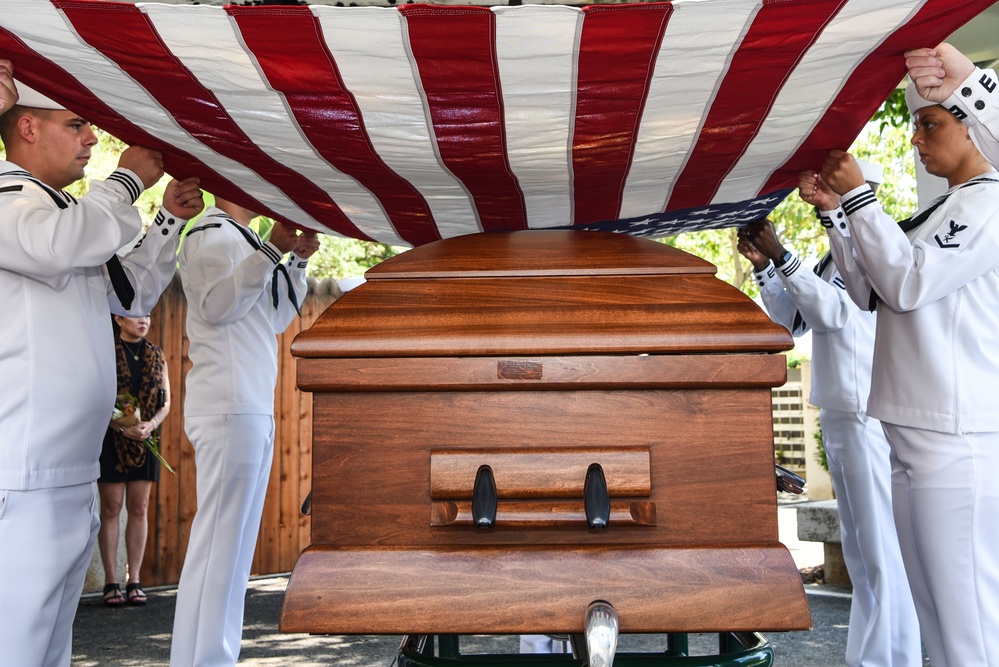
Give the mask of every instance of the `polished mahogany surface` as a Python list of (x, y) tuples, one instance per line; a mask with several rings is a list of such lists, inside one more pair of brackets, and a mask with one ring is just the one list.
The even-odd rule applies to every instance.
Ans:
[[(741, 293), (714, 277), (714, 266), (658, 242), (591, 232), (554, 231), (483, 234), (442, 241), (407, 252), (368, 271), (366, 283), (333, 304), (294, 344), (300, 388), (314, 393), (312, 545), (301, 557), (290, 581), (281, 622), (283, 630), (332, 633), (463, 633), (580, 632), (586, 606), (595, 599), (608, 600), (618, 612), (622, 632), (792, 630), (811, 626), (798, 570), (777, 536), (771, 390), (786, 380), (783, 351), (793, 346), (790, 336)], [(594, 463), (606, 478), (608, 528), (588, 528), (583, 482)], [(494, 482), (492, 528), (478, 528), (476, 473), (487, 466)]]
[(791, 336), (742, 293), (714, 277), (714, 265), (664, 244), (618, 234), (570, 231), (525, 231), (480, 234), (455, 238), (410, 250), (366, 272), (367, 284), (346, 295), (293, 343), (294, 354), (305, 358), (566, 354), (666, 354), (708, 352), (777, 352), (792, 348)]

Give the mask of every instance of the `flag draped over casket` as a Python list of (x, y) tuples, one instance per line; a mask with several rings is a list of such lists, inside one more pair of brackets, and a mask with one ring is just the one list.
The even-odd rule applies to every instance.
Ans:
[(460, 234), (503, 229), (583, 227), (653, 236), (736, 225), (766, 214), (795, 186), (800, 170), (819, 168), (830, 148), (847, 148), (904, 74), (903, 51), (936, 44), (990, 5), (994, 0), (691, 0), (635, 5), (472, 7), (409, 5), (397, 8), (309, 6), (200, 6), (44, 0), (0, 0), (0, 56), (14, 60), (17, 77), (129, 143), (159, 148), (174, 176), (200, 175), (204, 188), (297, 226), (398, 245), (417, 245)]

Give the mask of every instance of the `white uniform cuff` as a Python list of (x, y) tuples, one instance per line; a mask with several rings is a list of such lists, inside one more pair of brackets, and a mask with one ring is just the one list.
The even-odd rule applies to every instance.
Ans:
[(845, 211), (840, 206), (836, 209), (828, 211), (819, 211), (819, 217), (821, 224), (829, 230), (836, 230), (841, 236), (850, 237), (850, 232)]
[(841, 210), (834, 215), (831, 220), (834, 229), (838, 230), (843, 236), (849, 236), (849, 217), (870, 206), (878, 205), (878, 201), (869, 185), (866, 183), (845, 193), (841, 199)]
[(152, 225), (146, 233), (158, 233), (164, 236), (169, 236), (173, 234), (179, 234), (186, 226), (188, 220), (173, 215), (166, 209), (162, 206), (158, 211)]
[(135, 202), (145, 189), (145, 186), (141, 179), (132, 171), (126, 168), (119, 167), (107, 177), (106, 181), (120, 184), (125, 190), (130, 198), (130, 203), (134, 204)]
[(997, 96), (997, 77), (994, 71), (978, 68), (966, 78), (944, 102), (943, 106), (957, 118), (970, 125), (974, 125), (982, 121), (981, 116), (988, 108), (994, 104)]
[(758, 271), (754, 270), (754, 275), (757, 281), (759, 287), (763, 287), (766, 282), (777, 279), (776, 268), (771, 260), (764, 269)]
[(777, 272), (785, 278), (790, 278), (795, 273), (796, 273), (801, 266), (801, 262), (798, 256), (794, 252), (789, 250), (787, 252), (790, 256), (784, 264), (777, 268)]

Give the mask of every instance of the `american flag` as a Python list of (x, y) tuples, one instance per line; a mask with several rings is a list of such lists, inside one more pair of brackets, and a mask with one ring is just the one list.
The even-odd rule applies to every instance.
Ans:
[(276, 219), (324, 232), (409, 247), (476, 231), (575, 227), (653, 236), (738, 225), (766, 214), (791, 191), (801, 170), (818, 168), (830, 148), (847, 148), (905, 72), (903, 51), (937, 44), (995, 0), (690, 0), (632, 5), (460, 7), (200, 6), (57, 0), (0, 0), (0, 56), (13, 59), (18, 78), (125, 141), (162, 150), (171, 175), (201, 175), (203, 187)]

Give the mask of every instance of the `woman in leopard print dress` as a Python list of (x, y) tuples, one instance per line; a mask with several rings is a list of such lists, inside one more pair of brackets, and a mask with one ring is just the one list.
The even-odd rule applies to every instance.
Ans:
[[(101, 524), (98, 540), (105, 576), (104, 601), (107, 606), (144, 605), (147, 599), (140, 585), (140, 571), (148, 534), (147, 513), (152, 484), (159, 478), (159, 463), (155, 456), (148, 453), (143, 442), (154, 434), (170, 410), (170, 390), (164, 353), (145, 338), (150, 324), (150, 317), (134, 318), (115, 316), (118, 395), (129, 393), (137, 399), (140, 418), (137, 423), (111, 421), (105, 436), (100, 460), (101, 474), (98, 484), (101, 503)], [(123, 596), (118, 582), (117, 555), (120, 528), (119, 517), (123, 504), (127, 509), (125, 536), (128, 582)]]

